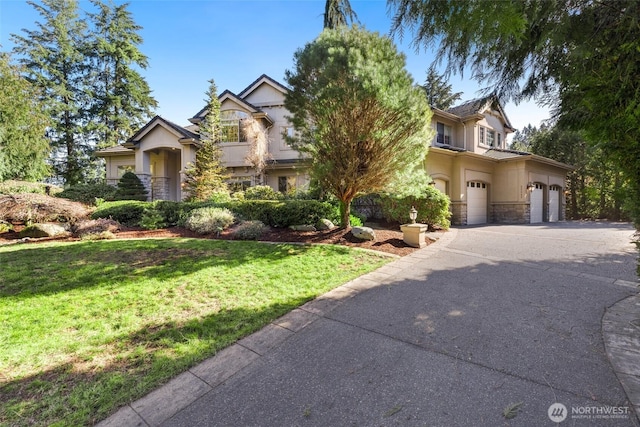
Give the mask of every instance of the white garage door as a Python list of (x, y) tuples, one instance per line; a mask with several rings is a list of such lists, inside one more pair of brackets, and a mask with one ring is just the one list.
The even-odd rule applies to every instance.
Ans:
[(551, 185), (549, 192), (549, 222), (556, 222), (559, 220), (560, 198), (560, 194), (561, 188), (556, 185)]
[(535, 183), (533, 190), (530, 195), (530, 207), (531, 211), (530, 218), (530, 223), (539, 223), (543, 222), (543, 193), (542, 184)]
[(471, 225), (476, 224), (482, 224), (487, 223), (487, 184), (481, 182), (469, 181), (467, 184), (467, 224)]

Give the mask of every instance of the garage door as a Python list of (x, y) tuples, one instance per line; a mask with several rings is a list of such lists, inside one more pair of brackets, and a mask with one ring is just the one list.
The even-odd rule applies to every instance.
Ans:
[(536, 183), (530, 195), (530, 206), (531, 212), (530, 219), (530, 223), (539, 223), (543, 222), (543, 193), (542, 184)]
[(467, 184), (467, 224), (471, 225), (476, 224), (482, 224), (487, 223), (487, 184), (481, 182), (469, 181)]
[(560, 196), (561, 188), (556, 185), (551, 185), (549, 192), (549, 222), (557, 222), (560, 217), (560, 212), (559, 210), (561, 205), (560, 202)]
[(436, 190), (437, 189), (443, 193), (448, 195), (447, 186), (447, 181), (444, 181), (446, 180), (436, 178), (436, 179), (433, 180)]

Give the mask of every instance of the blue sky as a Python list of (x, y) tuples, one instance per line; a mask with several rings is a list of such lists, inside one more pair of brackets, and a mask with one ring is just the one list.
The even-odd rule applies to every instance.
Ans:
[[(285, 69), (292, 69), (294, 52), (312, 40), (322, 31), (325, 0), (195, 0), (187, 1), (165, 0), (131, 0), (129, 8), (136, 22), (143, 27), (140, 33), (145, 40), (140, 50), (149, 57), (149, 67), (142, 71), (159, 105), (156, 113), (183, 126), (202, 106), (209, 79), (214, 78), (220, 92), (226, 89), (238, 93), (263, 73), (283, 83)], [(22, 29), (35, 29), (35, 22), (41, 18), (26, 1), (2, 0), (0, 4), (0, 44), (4, 52), (12, 49), (10, 34), (22, 34)], [(351, 0), (351, 4), (363, 26), (372, 31), (388, 34), (391, 23), (385, 0)], [(427, 70), (434, 59), (434, 53), (423, 49), (418, 53), (410, 44), (411, 34), (407, 32), (404, 40), (394, 39), (397, 46), (407, 56), (407, 68), (417, 82), (422, 83)], [(537, 126), (548, 117), (548, 111), (530, 103), (507, 104), (505, 110), (514, 127), (521, 128), (530, 123)], [(449, 80), (455, 91), (463, 91), (463, 100), (478, 97), (479, 84), (466, 75), (452, 75)], [(92, 10), (92, 5), (87, 1), (80, 1), (82, 10)]]

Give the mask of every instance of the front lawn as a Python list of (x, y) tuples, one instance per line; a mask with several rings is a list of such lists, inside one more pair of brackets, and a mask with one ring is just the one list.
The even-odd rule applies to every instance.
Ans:
[(386, 263), (388, 258), (339, 246), (315, 246), (193, 239), (147, 239), (13, 245), (0, 247), (0, 402), (0, 425), (89, 425), (105, 418), (119, 407), (144, 395), (169, 379), (296, 307), (333, 288)]

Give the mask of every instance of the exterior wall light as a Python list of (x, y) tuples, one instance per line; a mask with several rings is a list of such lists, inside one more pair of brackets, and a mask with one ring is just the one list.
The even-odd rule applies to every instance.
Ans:
[(531, 182), (529, 182), (526, 187), (526, 191), (529, 193), (531, 193), (534, 189), (535, 188), (533, 183)]

